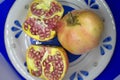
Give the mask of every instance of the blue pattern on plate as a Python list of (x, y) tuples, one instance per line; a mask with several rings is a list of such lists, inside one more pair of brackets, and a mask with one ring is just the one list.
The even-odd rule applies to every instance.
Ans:
[(24, 65), (27, 69), (28, 74), (29, 72), (29, 71), (27, 67), (27, 63), (25, 62), (24, 61)]
[(16, 25), (21, 28), (22, 28), (22, 27), (19, 21), (17, 20), (15, 20), (14, 23)]
[(104, 56), (105, 52), (103, 48), (103, 47), (100, 46), (100, 52), (102, 56), (103, 54)]
[(105, 44), (103, 45), (106, 49), (111, 50), (112, 49), (112, 45), (110, 44)]
[(103, 49), (112, 50), (112, 45), (108, 42), (112, 41), (112, 40), (111, 36), (106, 37), (103, 41), (103, 45), (101, 46), (100, 47), (100, 53), (101, 55), (105, 55), (105, 50)]
[(74, 80), (75, 76), (76, 76), (76, 72), (75, 72), (70, 76), (70, 80)]
[(106, 37), (103, 41), (104, 42), (110, 42), (112, 40), (111, 36)]
[(15, 38), (19, 38), (20, 34), (21, 36), (22, 31), (21, 29), (21, 31), (17, 32), (15, 36)]
[[(71, 75), (70, 78), (69, 78), (70, 80), (74, 80), (77, 77), (77, 80), (83, 80), (82, 74), (83, 76), (88, 76), (89, 75), (89, 72), (88, 71), (82, 70), (80, 71), (80, 73), (76, 71), (76, 72), (75, 72)], [(81, 73), (81, 74), (80, 74)]]
[(80, 71), (82, 75), (83, 73), (84, 76), (88, 76), (90, 74), (86, 71), (82, 70)]
[(22, 29), (22, 27), (19, 21), (17, 20), (14, 21), (15, 26), (12, 26), (11, 29), (12, 32), (17, 32), (15, 34), (15, 38), (19, 38), (20, 34), (21, 36), (22, 31), (21, 27)]
[(19, 28), (13, 26), (11, 29), (13, 32), (16, 31), (20, 30), (19, 29)]
[(24, 66), (27, 67), (27, 63), (25, 62), (24, 61)]
[(79, 80), (83, 80), (82, 76), (79, 74), (77, 74), (77, 79)]
[(95, 9), (99, 9), (99, 6), (96, 2), (96, 0), (84, 0), (87, 5), (91, 7), (89, 8)]

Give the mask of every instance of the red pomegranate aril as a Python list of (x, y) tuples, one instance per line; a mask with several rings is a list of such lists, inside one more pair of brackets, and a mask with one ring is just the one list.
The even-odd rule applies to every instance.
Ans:
[(55, 4), (57, 3), (53, 2), (52, 1), (51, 6), (55, 6)]
[(47, 63), (44, 59), (43, 64), (44, 67), (45, 65), (46, 67)]
[(43, 33), (41, 29), (39, 29), (38, 34), (39, 34)]
[(62, 65), (63, 65), (63, 62), (62, 61), (58, 62)]
[(44, 20), (45, 24), (48, 24), (49, 23), (48, 19), (46, 19)]
[(46, 34), (46, 38), (50, 37), (50, 34)]
[(54, 12), (53, 12), (52, 8), (51, 8), (48, 13), (51, 15), (53, 15)]
[(50, 32), (46, 32), (46, 37), (50, 36)]
[(26, 20), (24, 23), (24, 26), (28, 26), (28, 24)]
[(36, 61), (38, 59), (37, 56), (34, 56), (34, 58), (32, 58)]
[(49, 76), (49, 80), (52, 80), (54, 78), (53, 75), (50, 74)]
[(40, 55), (40, 52), (38, 51), (36, 51), (36, 56)]
[(51, 63), (52, 59), (52, 56), (49, 55), (48, 58), (48, 59)]
[(36, 14), (40, 14), (39, 15), (41, 14), (41, 10), (36, 10)]
[(54, 19), (57, 21), (59, 18), (59, 16), (57, 15), (53, 17), (55, 18)]
[(63, 71), (63, 68), (61, 67), (58, 68), (59, 71)]
[(44, 39), (45, 35), (46, 34), (40, 34), (38, 35), (42, 38), (43, 37)]
[(43, 55), (44, 57), (45, 51), (41, 51), (40, 54), (43, 58)]
[(35, 32), (31, 32), (32, 36), (33, 35), (37, 34)]
[(58, 72), (58, 70), (56, 68), (55, 71), (56, 75)]
[(46, 35), (50, 35), (50, 31), (45, 31), (45, 35), (48, 36)]
[(33, 53), (36, 54), (36, 51), (34, 49)]
[(38, 66), (37, 68), (41, 70), (42, 70), (42, 66)]
[(36, 32), (36, 28), (34, 26), (32, 29), (33, 32)]
[(50, 32), (50, 29), (49, 28), (45, 28), (46, 33), (47, 32)]
[(61, 66), (58, 62), (58, 67), (62, 67)]
[(53, 6), (50, 10), (51, 13), (54, 13), (55, 11), (54, 7)]
[(48, 69), (50, 69), (50, 64), (46, 64), (46, 69), (50, 70)]
[(55, 25), (57, 21), (57, 19), (53, 18), (52, 17), (52, 21), (55, 22), (53, 24)]
[(48, 59), (45, 60), (47, 64), (49, 63)]
[(48, 27), (52, 29), (56, 26), (49, 24), (48, 23)]
[(34, 58), (35, 55), (31, 52), (29, 52), (28, 57), (30, 58)]
[(37, 71), (33, 71), (32, 69), (31, 73), (35, 76), (37, 77), (41, 76), (42, 72), (41, 70)]
[(45, 14), (46, 13), (43, 9), (39, 10), (41, 11), (41, 15)]
[(37, 7), (35, 6), (39, 4), (37, 3), (33, 3), (31, 6), (31, 10), (32, 12), (34, 8), (35, 9)]
[(48, 13), (47, 12), (45, 16), (47, 17), (49, 17), (52, 16)]
[(49, 70), (45, 68), (44, 70), (45, 74), (49, 74), (51, 72)]
[(24, 25), (24, 29), (27, 30), (28, 30), (28, 26), (26, 25)]
[(34, 48), (32, 46), (30, 49), (30, 52), (33, 52), (34, 50)]
[(56, 64), (55, 68), (58, 69), (59, 68)]
[(34, 59), (34, 63), (36, 67), (40, 66), (40, 62), (39, 62), (35, 60)]
[(62, 71), (58, 71), (59, 74), (62, 74), (64, 72)]
[(39, 57), (37, 58), (41, 60), (42, 58), (42, 56), (41, 55), (36, 56)]

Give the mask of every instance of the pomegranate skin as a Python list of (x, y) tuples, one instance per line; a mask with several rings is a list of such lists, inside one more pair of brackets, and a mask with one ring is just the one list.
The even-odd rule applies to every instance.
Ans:
[(95, 12), (88, 10), (73, 10), (73, 11), (65, 15), (57, 24), (57, 33), (58, 39), (62, 46), (67, 50), (73, 54), (78, 55), (86, 53), (90, 51), (94, 48), (95, 48), (99, 45), (101, 38), (101, 36), (103, 32), (104, 25), (102, 20)]

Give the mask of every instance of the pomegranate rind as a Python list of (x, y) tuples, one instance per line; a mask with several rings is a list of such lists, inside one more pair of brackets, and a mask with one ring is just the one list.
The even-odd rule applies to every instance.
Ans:
[[(52, 18), (57, 15), (59, 16), (58, 20), (61, 19), (61, 18), (63, 15), (64, 10), (61, 4), (62, 3), (60, 3), (55, 0), (48, 0), (50, 1), (44, 0), (34, 0), (30, 5), (30, 7), (29, 7), (27, 15), (25, 19), (26, 20), (30, 18), (34, 18), (38, 20), (38, 19), (42, 21), (44, 21), (44, 19), (48, 19)], [(56, 2), (57, 6), (58, 4), (61, 9), (61, 11), (56, 11), (58, 12), (52, 13), (54, 14), (48, 17), (45, 17), (45, 14), (41, 16), (37, 16), (32, 13), (31, 11), (31, 7), (33, 3), (39, 3), (42, 5), (38, 5), (38, 8), (41, 8), (45, 10), (49, 10), (50, 9), (50, 5), (53, 1), (55, 4)], [(30, 25), (29, 25), (27, 30), (26, 31), (24, 27), (25, 27), (24, 23), (23, 22), (22, 28), (25, 33), (32, 38), (33, 38), (39, 41), (47, 41), (54, 38), (56, 34), (56, 30), (55, 29), (51, 29), (50, 32), (50, 36), (49, 37), (45, 37), (43, 40), (39, 35), (33, 35), (30, 30)], [(47, 25), (46, 23), (45, 25)]]
[(47, 59), (48, 56), (52, 56), (56, 55), (56, 51), (58, 51), (60, 54), (62, 58), (63, 64), (64, 65), (63, 72), (60, 78), (58, 79), (61, 80), (64, 78), (64, 77), (68, 69), (69, 61), (68, 63), (68, 58), (65, 50), (61, 47), (51, 46), (53, 47), (49, 46), (44, 46), (40, 45), (40, 46), (35, 45), (31, 45), (28, 49), (26, 53), (26, 59), (27, 67), (31, 75), (32, 75), (32, 71), (31, 73), (32, 70), (36, 71), (37, 69), (37, 67), (35, 67), (34, 60), (30, 58), (29, 59), (28, 53), (29, 55), (29, 50), (32, 48), (34, 48), (35, 51), (39, 51), (41, 47), (42, 49), (43, 47), (46, 48), (46, 53), (45, 51), (44, 56), (42, 60), (40, 61), (42, 65), (42, 73), (40, 77), (39, 75), (39, 78), (45, 80), (49, 80), (45, 75), (44, 71), (45, 67), (43, 66), (43, 62), (46, 58)]
[[(97, 47), (100, 43), (101, 37), (102, 39), (102, 34), (104, 31), (104, 24), (102, 18), (97, 14), (93, 11), (87, 9), (83, 10), (74, 10), (67, 14), (60, 20), (59, 19), (57, 26), (58, 24), (57, 30), (56, 28), (58, 40), (60, 43), (66, 50), (75, 55), (78, 55), (85, 54), (91, 51)], [(72, 15), (72, 16), (77, 17), (76, 21), (73, 22), (78, 22), (74, 24), (71, 21), (71, 13)], [(70, 24), (71, 22), (72, 24)]]

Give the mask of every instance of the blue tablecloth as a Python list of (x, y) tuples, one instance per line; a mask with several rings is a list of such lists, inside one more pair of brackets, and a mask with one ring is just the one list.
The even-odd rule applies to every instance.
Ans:
[[(120, 58), (120, 49), (119, 44), (120, 46), (120, 41), (117, 41), (120, 40), (120, 31), (119, 33), (120, 29), (120, 8), (119, 3), (120, 5), (120, 0), (106, 0), (106, 1), (112, 12), (115, 20), (117, 35), (117, 40), (116, 45), (115, 49), (114, 54), (110, 62), (103, 72), (94, 80), (112, 80), (117, 76), (120, 74), (120, 62), (119, 64)], [(0, 0), (0, 51), (6, 59), (10, 65), (11, 65), (14, 70), (15, 70), (11, 63), (10, 62), (9, 58), (8, 57), (5, 49), (4, 38), (4, 25), (6, 20), (7, 14), (8, 16), (8, 12), (12, 5), (15, 1), (16, 0)], [(22, 80), (26, 80), (21, 76), (20, 75), (16, 70), (16, 74), (18, 74), (21, 79)], [(1, 78), (0, 80), (2, 80)]]

